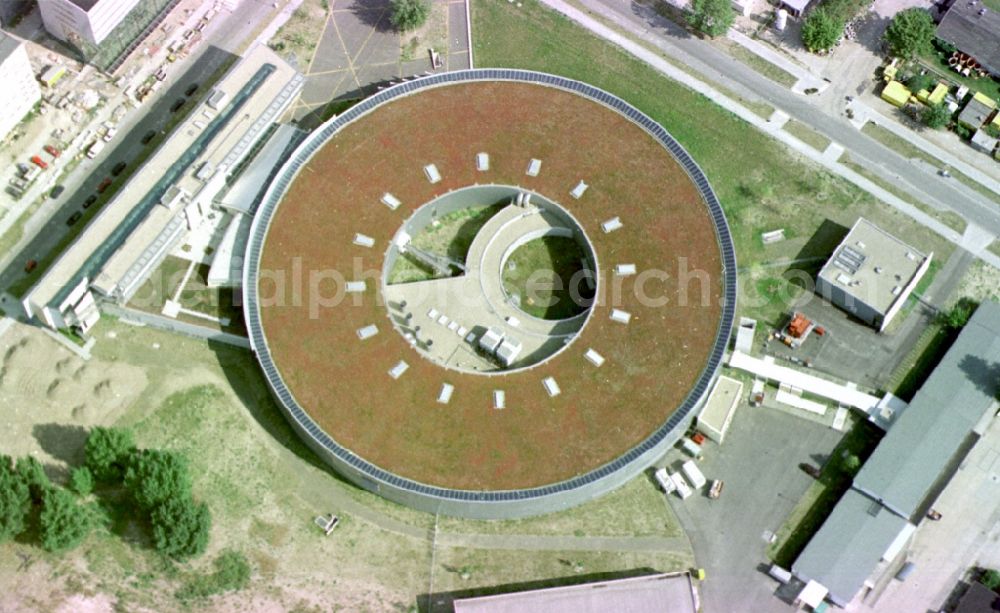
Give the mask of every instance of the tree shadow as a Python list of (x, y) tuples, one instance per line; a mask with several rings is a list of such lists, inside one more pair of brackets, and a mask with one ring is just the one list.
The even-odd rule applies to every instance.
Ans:
[(980, 357), (973, 355), (966, 355), (960, 360), (959, 367), (969, 381), (973, 383), (980, 392), (995, 398), (1000, 390), (1000, 362), (990, 362)]
[(89, 431), (81, 426), (55, 423), (35, 425), (32, 430), (33, 435), (43, 450), (57, 460), (64, 462), (72, 467), (83, 465), (85, 459), (84, 452), (84, 447)]
[[(389, 8), (388, 2), (384, 2), (380, 0), (367, 1), (363, 0), (358, 0), (354, 7), (352, 7), (351, 11), (355, 18), (362, 24), (371, 28), (377, 32), (395, 32), (399, 33), (390, 21), (391, 10)], [(347, 53), (354, 52), (360, 52), (360, 49), (354, 50), (349, 49)]]

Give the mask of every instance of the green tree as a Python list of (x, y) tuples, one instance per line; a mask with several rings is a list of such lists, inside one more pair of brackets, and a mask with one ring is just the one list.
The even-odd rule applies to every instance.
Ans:
[(1000, 572), (993, 569), (980, 569), (981, 573), (978, 581), (991, 590), (997, 590), (1000, 586)]
[(923, 89), (930, 90), (936, 84), (936, 79), (932, 76), (928, 74), (922, 74), (918, 73), (909, 77), (905, 82), (908, 88), (913, 92), (917, 92)]
[(0, 456), (0, 544), (16, 536), (24, 531), (27, 525), (27, 516), (31, 507), (31, 501), (29, 488), (14, 468), (13, 460), (8, 456)]
[(210, 509), (203, 503), (196, 503), (188, 496), (172, 497), (160, 503), (153, 509), (150, 517), (153, 530), (154, 543), (157, 550), (174, 558), (183, 559), (200, 555), (207, 547), (211, 522)]
[(964, 327), (979, 304), (969, 299), (961, 299), (948, 310), (939, 314), (938, 319), (941, 324), (948, 328), (956, 330)]
[(843, 34), (845, 26), (844, 22), (822, 7), (811, 12), (803, 24), (801, 34), (803, 44), (810, 52), (820, 52), (829, 50), (834, 46)]
[(731, 6), (730, 0), (693, 0), (687, 19), (690, 26), (702, 33), (714, 37), (725, 34), (734, 22), (735, 16)]
[(115, 428), (95, 427), (89, 434), (85, 444), (85, 463), (95, 479), (105, 482), (113, 482), (121, 479), (128, 464), (128, 460), (135, 450), (132, 434), (130, 430), (122, 428)]
[(850, 454), (844, 458), (844, 468), (852, 475), (856, 473), (861, 466), (861, 462), (858, 456), (854, 454)]
[(921, 119), (926, 126), (932, 129), (940, 129), (945, 127), (950, 123), (952, 113), (945, 104), (932, 104), (923, 109), (921, 115)]
[(25, 456), (18, 459), (16, 463), (16, 470), (21, 479), (28, 487), (33, 501), (38, 503), (42, 502), (45, 492), (52, 488), (52, 484), (44, 469), (43, 465), (36, 458), (29, 456)]
[(90, 470), (85, 466), (79, 467), (72, 471), (71, 478), (71, 488), (77, 493), (82, 496), (87, 496), (92, 492), (94, 484), (93, 476)]
[(932, 49), (932, 43), (936, 30), (935, 25), (929, 12), (923, 8), (915, 7), (898, 12), (884, 33), (884, 37), (893, 55), (907, 59), (911, 59), (920, 54), (929, 53)]
[(429, 15), (431, 7), (430, 3), (426, 0), (390, 0), (390, 21), (395, 28), (400, 31), (407, 31), (415, 29), (423, 25), (426, 21)]
[(181, 454), (175, 452), (159, 450), (142, 450), (134, 455), (126, 471), (124, 481), (126, 489), (130, 492), (139, 507), (148, 511), (165, 501), (189, 498), (191, 494), (191, 482), (186, 458)]
[(39, 523), (42, 548), (48, 551), (63, 551), (77, 546), (90, 532), (92, 525), (91, 515), (89, 509), (77, 504), (75, 497), (67, 490), (52, 487), (46, 491), (43, 500)]

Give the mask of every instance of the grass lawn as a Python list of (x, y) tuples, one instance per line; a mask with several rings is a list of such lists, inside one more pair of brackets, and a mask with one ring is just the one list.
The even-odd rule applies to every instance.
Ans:
[(287, 21), (269, 42), (269, 46), (283, 56), (290, 52), (295, 54), (303, 73), (310, 64), (326, 24), (329, 11), (327, 0), (304, 0)]
[(960, 215), (952, 211), (940, 211), (920, 201), (907, 191), (872, 172), (866, 167), (850, 160), (849, 154), (845, 153), (840, 159), (840, 163), (849, 168), (906, 202), (913, 205), (934, 218), (960, 233), (965, 231), (967, 223)]
[(572, 317), (584, 311), (589, 304), (579, 302), (574, 298), (593, 299), (593, 292), (586, 293), (588, 288), (581, 274), (586, 255), (575, 239), (567, 237), (544, 237), (521, 246), (510, 255), (502, 275), (502, 283), (508, 294), (520, 297), (520, 309), (535, 317), (554, 320)]
[[(906, 157), (920, 159), (935, 167), (940, 167), (945, 165), (942, 161), (885, 128), (872, 123), (868, 123), (861, 129), (864, 133)], [(1000, 195), (953, 168), (949, 170), (953, 178), (964, 184), (1000, 205)]]
[(789, 88), (799, 80), (793, 75), (742, 46), (722, 36), (714, 42), (725, 50), (725, 52), (767, 78)]
[(784, 129), (800, 140), (806, 143), (818, 151), (824, 151), (829, 145), (831, 141), (827, 138), (806, 125), (794, 120), (790, 120), (784, 125)]
[(427, 49), (433, 49), (441, 55), (442, 59), (448, 55), (448, 7), (446, 3), (432, 3), (430, 12), (424, 24), (415, 30), (407, 32), (400, 37), (400, 55), (403, 62), (427, 57)]
[(847, 465), (847, 457), (856, 456), (863, 464), (882, 438), (882, 432), (868, 421), (858, 420), (834, 449), (822, 468), (819, 478), (812, 484), (776, 534), (776, 540), (767, 550), (768, 555), (775, 563), (784, 568), (789, 568), (821, 526), (843, 494), (849, 489), (854, 473)]
[(989, 251), (994, 254), (1000, 256), (1000, 241), (994, 240), (988, 247)]
[[(430, 224), (412, 238), (412, 244), (416, 247), (433, 253), (446, 255), (453, 259), (464, 263), (473, 240), (484, 224), (501, 210), (506, 203), (464, 209), (450, 213), (439, 218), (436, 223)], [(405, 254), (398, 258), (389, 274), (389, 283), (403, 283), (433, 279), (441, 277), (434, 271), (429, 269), (420, 261)]]
[[(697, 161), (707, 175), (729, 218), (741, 271), (741, 313), (776, 321), (801, 289), (788, 282), (790, 267), (768, 266), (776, 262), (827, 257), (843, 235), (826, 231), (827, 221), (848, 229), (861, 214), (882, 227), (893, 228), (918, 248), (948, 257), (954, 246), (856, 187), (794, 156), (782, 145), (702, 96), (670, 80), (617, 47), (594, 36), (562, 16), (539, 5), (536, 0), (525, 0), (521, 9), (504, 2), (473, 2), (472, 11), (474, 53), (479, 67), (497, 66), (539, 70), (579, 79), (614, 93), (639, 108), (667, 128)], [(786, 241), (765, 246), (759, 234), (784, 227)]]

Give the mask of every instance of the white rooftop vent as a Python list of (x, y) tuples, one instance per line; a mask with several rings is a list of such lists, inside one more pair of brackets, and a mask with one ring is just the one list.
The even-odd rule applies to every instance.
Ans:
[(390, 193), (386, 192), (381, 198), (381, 202), (392, 210), (396, 210), (401, 204), (401, 203), (395, 196)]
[(479, 340), (479, 347), (490, 353), (494, 353), (503, 341), (504, 337), (503, 331), (490, 327)]
[(898, 285), (897, 285), (892, 288), (891, 292), (893, 296), (899, 296), (902, 292), (902, 287)]
[(486, 152), (481, 152), (476, 155), (476, 166), (478, 171), (485, 171), (489, 170), (490, 164), (489, 156)]
[(433, 184), (437, 183), (441, 181), (441, 176), (435, 164), (429, 164), (424, 167), (424, 171), (427, 178), (429, 182)]
[(577, 199), (581, 198), (589, 186), (585, 182), (581, 180), (573, 189), (570, 193), (573, 198)]
[(393, 367), (389, 371), (389, 375), (394, 379), (398, 379), (408, 369), (408, 365), (405, 361), (401, 360)]
[(365, 340), (374, 336), (378, 333), (378, 329), (376, 325), (371, 324), (357, 330), (358, 337), (362, 340)]
[(544, 379), (542, 383), (550, 397), (554, 397), (559, 395), (561, 391), (555, 379), (551, 376)]
[(631, 313), (618, 309), (613, 309), (610, 316), (611, 319), (619, 323), (628, 324), (631, 318)]
[(865, 249), (866, 247), (865, 243), (859, 240), (857, 242), (856, 240), (856, 245), (861, 249)]
[(437, 318), (440, 314), (438, 310), (434, 308), (431, 308), (427, 313), (427, 317), (432, 320), (436, 320)]
[(839, 273), (835, 279), (840, 283), (846, 285), (850, 285), (852, 279), (847, 275), (843, 273)]
[(621, 228), (623, 224), (622, 223), (619, 217), (614, 217), (602, 223), (601, 227), (604, 233), (609, 233), (616, 230)]
[(494, 406), (495, 409), (504, 409), (506, 405), (505, 404), (505, 392), (502, 390), (496, 390), (493, 392)]
[(628, 276), (636, 274), (636, 264), (618, 264), (615, 269), (616, 275), (621, 276)]
[(585, 354), (585, 358), (593, 364), (599, 367), (605, 362), (605, 358), (595, 350), (589, 347)]
[(530, 162), (526, 171), (526, 175), (534, 177), (539, 175), (542, 162), (540, 159), (536, 159), (532, 158)]
[(374, 246), (375, 242), (374, 238), (360, 233), (356, 233), (352, 244), (368, 248)]
[(914, 261), (918, 258), (917, 257), (912, 251), (907, 251), (906, 256), (909, 260)]
[(444, 383), (441, 389), (438, 397), (437, 402), (441, 404), (448, 404), (452, 395), (454, 390), (454, 386), (448, 383)]
[(508, 337), (504, 339), (500, 345), (496, 350), (496, 356), (508, 367), (514, 362), (520, 353), (523, 347), (522, 343), (516, 339)]
[(366, 285), (364, 281), (348, 281), (345, 285), (346, 292), (351, 293), (357, 293), (365, 291)]

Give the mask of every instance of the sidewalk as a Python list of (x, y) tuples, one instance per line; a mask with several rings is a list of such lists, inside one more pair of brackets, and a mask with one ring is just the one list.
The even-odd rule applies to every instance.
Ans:
[(819, 93), (825, 90), (831, 83), (821, 78), (801, 66), (791, 61), (765, 44), (759, 42), (732, 28), (726, 33), (728, 38), (764, 60), (780, 68), (798, 79), (791, 89), (795, 93), (804, 94), (805, 90), (813, 88), (817, 89)]

